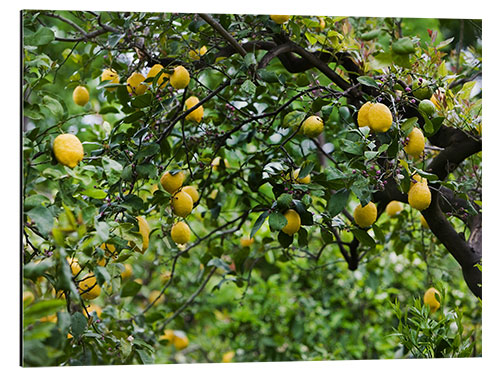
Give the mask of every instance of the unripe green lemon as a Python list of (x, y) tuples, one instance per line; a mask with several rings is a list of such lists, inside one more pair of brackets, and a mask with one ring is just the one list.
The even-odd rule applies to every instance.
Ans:
[(311, 182), (311, 178), (310, 174), (309, 174), (302, 178), (298, 178), (300, 171), (300, 169), (297, 169), (293, 171), (293, 180), (298, 181), (296, 182), (304, 184), (308, 184)]
[[(186, 120), (190, 120), (194, 121), (198, 123), (200, 122), (203, 116), (204, 111), (203, 106), (200, 106), (186, 116)], [(195, 96), (190, 96), (190, 97), (186, 99), (185, 105), (188, 110), (199, 103), (199, 99)]]
[[(155, 64), (153, 66), (148, 73), (146, 78), (153, 78), (157, 76), (164, 68), (161, 64)], [(164, 88), (168, 82), (170, 76), (166, 73), (161, 73), (157, 80), (157, 84), (159, 88)], [(151, 82), (147, 83), (151, 85)]]
[(136, 95), (140, 95), (144, 94), (147, 88), (147, 85), (142, 82), (146, 79), (145, 78), (142, 74), (135, 72), (127, 79), (127, 88), (128, 92), (133, 94)]
[(290, 236), (291, 236), (299, 230), (301, 225), (301, 220), (299, 215), (295, 210), (291, 209), (288, 209), (284, 215), (287, 220), (287, 224), (282, 228), (282, 231)]
[(160, 180), (160, 182), (164, 189), (171, 194), (172, 194), (182, 186), (185, 177), (183, 172), (180, 171), (175, 174), (171, 174), (171, 173), (167, 171), (162, 176)]
[(354, 220), (358, 226), (362, 228), (366, 228), (372, 225), (376, 221), (377, 217), (377, 207), (373, 202), (369, 202), (367, 205), (363, 206), (360, 204), (355, 208), (353, 216), (354, 216)]
[(357, 122), (359, 127), (363, 127), (367, 126), (370, 127), (370, 123), (369, 121), (368, 114), (374, 103), (368, 102), (364, 103), (358, 112)]
[(176, 89), (182, 89), (188, 86), (188, 85), (190, 81), (190, 76), (188, 71), (182, 66), (177, 66), (174, 70), (173, 74), (170, 77), (170, 82), (172, 86)]
[(435, 312), (440, 306), (440, 302), (437, 300), (436, 295), (440, 297), (441, 296), (439, 292), (439, 291), (432, 287), (425, 292), (423, 300), (425, 304), (429, 306), (431, 312)]
[(199, 198), (199, 194), (197, 190), (194, 186), (185, 186), (180, 190), (190, 195), (193, 201), (193, 203), (197, 202)]
[(431, 193), (426, 183), (416, 182), (410, 189), (408, 193), (408, 202), (410, 206), (420, 211), (428, 208), (431, 202)]
[(171, 236), (173, 241), (178, 244), (184, 244), (188, 242), (189, 242), (191, 231), (188, 225), (184, 222), (179, 222), (175, 224), (174, 224), (171, 229)]
[(323, 132), (324, 126), (323, 120), (318, 116), (311, 116), (306, 119), (302, 125), (303, 133), (307, 136), (311, 138), (317, 137), (317, 136)]
[(82, 144), (76, 136), (72, 134), (61, 134), (56, 137), (53, 144), (53, 151), (56, 158), (58, 162), (71, 168), (74, 168), (83, 158), (84, 152)]
[(410, 155), (414, 157), (419, 157), (424, 150), (425, 146), (425, 138), (422, 132), (419, 128), (415, 127), (408, 136), (409, 140), (407, 145), (403, 149)]
[(193, 201), (191, 197), (187, 192), (180, 191), (174, 195), (172, 199), (172, 206), (174, 214), (181, 217), (185, 217), (189, 215), (193, 208)]
[(386, 212), (388, 215), (388, 216), (392, 217), (398, 214), (403, 210), (403, 206), (401, 202), (397, 201), (391, 201), (386, 207)]
[(392, 114), (387, 106), (381, 103), (377, 103), (372, 105), (369, 109), (368, 115), (369, 125), (371, 129), (375, 132), (384, 132), (388, 131), (392, 124)]
[(80, 106), (84, 106), (88, 103), (89, 99), (89, 93), (86, 87), (82, 86), (78, 86), (74, 89), (73, 94), (73, 99), (74, 103)]
[(278, 24), (282, 24), (288, 21), (290, 17), (289, 15), (270, 15), (270, 18), (275, 22)]
[(423, 112), (429, 116), (431, 116), (436, 112), (436, 108), (434, 104), (431, 100), (425, 99), (420, 102), (418, 108)]
[(428, 99), (432, 96), (432, 90), (428, 82), (424, 80), (419, 85), (417, 81), (416, 81), (412, 84), (413, 94), (415, 97), (421, 100)]
[[(106, 69), (102, 72), (101, 77), (101, 82), (108, 81), (110, 81), (110, 83), (117, 84), (119, 83), (119, 76), (115, 70), (111, 69)], [(111, 91), (116, 90), (116, 86), (115, 88), (106, 88), (106, 90)]]
[(96, 298), (101, 294), (101, 289), (97, 282), (95, 275), (91, 273), (83, 277), (81, 282), (79, 282), (79, 287), (80, 293), (82, 298), (86, 300), (91, 300)]

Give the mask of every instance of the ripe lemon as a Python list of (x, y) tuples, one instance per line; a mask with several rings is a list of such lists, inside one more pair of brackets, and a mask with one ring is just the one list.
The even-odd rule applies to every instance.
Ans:
[(83, 158), (84, 153), (82, 144), (76, 136), (72, 134), (61, 134), (56, 137), (53, 144), (53, 151), (55, 156), (59, 163), (67, 166), (72, 168), (76, 166)]
[(401, 202), (397, 201), (391, 201), (386, 207), (386, 213), (391, 217), (392, 217), (398, 214), (403, 210), (403, 206)]
[(302, 178), (298, 178), (300, 171), (300, 169), (296, 169), (293, 173), (293, 180), (298, 181), (296, 182), (304, 184), (308, 184), (311, 182), (311, 178), (310, 174), (309, 174)]
[(410, 190), (416, 183), (420, 183), (427, 184), (427, 179), (423, 177), (416, 173), (417, 174), (412, 175), (411, 177), (410, 186)]
[(147, 249), (149, 245), (149, 241), (150, 227), (148, 223), (144, 217), (139, 215), (136, 219), (138, 220), (139, 232), (141, 234), (143, 241), (142, 249), (142, 253), (144, 253)]
[(193, 203), (197, 202), (199, 198), (199, 194), (197, 190), (194, 186), (185, 186), (180, 190), (190, 195), (193, 201)]
[(416, 182), (410, 189), (408, 193), (408, 202), (410, 206), (420, 211), (428, 208), (431, 202), (431, 193), (426, 183), (420, 182)]
[(366, 228), (372, 225), (376, 221), (377, 217), (377, 207), (373, 202), (369, 202), (367, 205), (363, 206), (360, 204), (355, 208), (353, 216), (354, 216), (354, 220), (358, 226), (362, 228)]
[(270, 18), (275, 22), (278, 24), (282, 24), (288, 21), (290, 17), (289, 15), (270, 15)]
[(147, 84), (146, 86), (143, 82), (145, 78), (142, 74), (135, 72), (127, 79), (127, 88), (128, 92), (133, 94), (136, 95), (140, 95), (144, 94), (147, 88)]
[[(101, 82), (107, 81), (111, 81), (108, 83), (118, 84), (120, 79), (119, 80), (119, 76), (115, 70), (111, 69), (106, 69), (102, 72), (101, 77)], [(106, 90), (111, 91), (115, 90), (116, 88), (117, 87), (113, 87), (111, 88), (106, 88)]]
[(124, 265), (125, 269), (120, 273), (122, 280), (123, 280), (127, 279), (131, 277), (133, 273), (133, 269), (131, 265), (127, 263), (125, 264)]
[(228, 363), (232, 361), (235, 355), (235, 353), (234, 351), (231, 351), (224, 353), (222, 357), (222, 362), (224, 363)]
[(439, 291), (432, 287), (425, 292), (423, 300), (425, 304), (429, 306), (431, 312), (435, 312), (440, 306), (440, 302), (437, 300), (436, 295), (441, 296), (439, 292)]
[(159, 337), (160, 340), (166, 340), (170, 342), (174, 339), (174, 331), (170, 329), (166, 329), (165, 331), (164, 329), (164, 334)]
[(182, 66), (177, 66), (174, 70), (173, 74), (170, 77), (170, 82), (172, 86), (176, 89), (182, 89), (188, 86), (188, 85), (190, 81), (190, 76), (188, 71)]
[(74, 103), (80, 106), (84, 106), (88, 103), (89, 99), (89, 93), (86, 87), (82, 86), (78, 86), (74, 89), (73, 94), (73, 99)]
[(425, 146), (425, 138), (421, 130), (415, 127), (408, 136), (409, 140), (408, 144), (403, 148), (407, 153), (415, 158), (420, 156), (424, 150)]
[(176, 350), (182, 350), (186, 348), (189, 344), (189, 342), (188, 338), (185, 334), (184, 332), (179, 331), (175, 331), (173, 343)]
[(428, 223), (427, 222), (423, 215), (421, 215), (420, 218), (421, 224), (424, 228), (429, 229)]
[(89, 316), (94, 312), (96, 313), (97, 317), (100, 317), (102, 312), (102, 308), (99, 306), (95, 304), (90, 304), (90, 305), (86, 307), (87, 313), (88, 311)]
[(361, 107), (358, 112), (357, 122), (359, 127), (366, 127), (366, 126), (370, 127), (370, 123), (369, 121), (368, 114), (371, 108), (374, 104), (374, 103), (369, 102), (365, 102)]
[(370, 128), (375, 132), (386, 132), (391, 127), (393, 118), (392, 119), (392, 114), (387, 106), (381, 103), (376, 103), (371, 106), (368, 113), (368, 119), (370, 124)]
[(75, 276), (81, 272), (81, 267), (78, 262), (77, 259), (68, 257), (66, 259), (71, 269), (72, 275)]
[(180, 171), (174, 174), (171, 173), (167, 171), (162, 176), (160, 180), (160, 182), (164, 189), (171, 194), (172, 194), (179, 189), (182, 185), (185, 177), (183, 172)]
[(301, 220), (299, 215), (295, 210), (291, 209), (288, 209), (284, 215), (287, 220), (287, 224), (282, 228), (282, 231), (290, 236), (291, 236), (295, 233), (298, 232), (301, 226)]
[(105, 251), (105, 255), (108, 257), (112, 256), (117, 257), (117, 253), (114, 251), (116, 250), (114, 245), (112, 244), (104, 243), (99, 247)]
[[(149, 294), (148, 299), (149, 303), (152, 304), (154, 302), (154, 307), (155, 306), (160, 304), (164, 302), (165, 298), (164, 294), (161, 294), (161, 292), (157, 290), (154, 290)], [(155, 303), (154, 301), (156, 300), (156, 302)]]
[(191, 235), (191, 231), (188, 225), (184, 222), (178, 222), (172, 226), (171, 232), (171, 236), (173, 241), (178, 244), (185, 244), (190, 241), (189, 240)]
[[(146, 78), (153, 78), (157, 76), (164, 68), (161, 64), (155, 64), (149, 71)], [(157, 86), (161, 88), (165, 87), (169, 79), (169, 75), (168, 74), (163, 72), (164, 73), (161, 73), (157, 80)], [(147, 83), (151, 85), (152, 82)]]
[(202, 46), (200, 49), (192, 50), (189, 51), (189, 56), (191, 60), (199, 60), (201, 56), (202, 56), (207, 53), (207, 48), (206, 46)]
[(323, 120), (318, 116), (309, 116), (304, 122), (302, 126), (303, 133), (307, 136), (311, 138), (317, 137), (317, 136), (323, 132), (324, 126)]
[[(203, 106), (198, 106), (194, 111), (190, 113), (186, 116), (186, 120), (191, 120), (196, 122), (198, 123), (202, 120), (204, 109), (203, 111)], [(188, 110), (199, 103), (199, 99), (198, 98), (194, 96), (190, 96), (185, 103), (187, 111)]]
[[(213, 159), (211, 163), (212, 169), (215, 171), (217, 171), (218, 167), (219, 167), (221, 158), (219, 157), (217, 157)], [(226, 169), (230, 167), (230, 165), (227, 159), (224, 159), (224, 164)]]
[(190, 195), (185, 192), (181, 191), (177, 193), (172, 197), (172, 206), (174, 214), (181, 217), (185, 217), (189, 215), (193, 208), (193, 201)]
[(243, 247), (250, 247), (254, 242), (254, 238), (250, 238), (247, 236), (243, 236), (245, 237), (240, 238), (240, 245)]
[(79, 284), (80, 293), (82, 298), (86, 300), (91, 300), (96, 298), (100, 295), (101, 291), (100, 287), (97, 283), (95, 275), (91, 273), (85, 276)]

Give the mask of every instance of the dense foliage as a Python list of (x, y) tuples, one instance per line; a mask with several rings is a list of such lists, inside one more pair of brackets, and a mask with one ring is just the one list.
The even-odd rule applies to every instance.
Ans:
[[(481, 356), (481, 327), (481, 22), (469, 20), (410, 19), (292, 16), (284, 21), (264, 15), (229, 15), (27, 11), (23, 13), (23, 297), (23, 358), (25, 366), (358, 359)], [(388, 131), (374, 132), (358, 123), (359, 110), (365, 102), (383, 103), (392, 115)], [(191, 200), (193, 210), (176, 206), (177, 186), (170, 191), (161, 176), (179, 171), (185, 175), (184, 186), (194, 186), (200, 197)], [(408, 204), (408, 192), (417, 179), (426, 179), (433, 200), (421, 212)], [(360, 226), (354, 209), (371, 201), (376, 205), (375, 222)], [(419, 128), (426, 139), (425, 150), (414, 157), (407, 147), (413, 128)], [(83, 145), (83, 159), (67, 152), (74, 137), (54, 145), (59, 134), (74, 134)], [(186, 244), (170, 233), (174, 224), (183, 221), (192, 232)], [(432, 286), (439, 291), (437, 311), (422, 301), (425, 291)], [(309, 116), (319, 116), (325, 128), (318, 134), (304, 126)], [(288, 210), (295, 210), (300, 218), (300, 230), (290, 232)], [(401, 202), (401, 211), (389, 214), (385, 209), (392, 200)], [(185, 74), (174, 78), (177, 66), (184, 66), (190, 78), (184, 89)], [(127, 81), (135, 73), (141, 73), (143, 81)], [(62, 157), (76, 158), (74, 168)]]

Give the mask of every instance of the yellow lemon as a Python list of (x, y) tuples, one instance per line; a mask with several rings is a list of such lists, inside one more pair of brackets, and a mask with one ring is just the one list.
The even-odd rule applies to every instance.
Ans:
[(326, 27), (326, 23), (323, 17), (318, 17), (319, 21), (319, 29), (322, 30)]
[(420, 183), (427, 184), (427, 179), (423, 177), (416, 173), (417, 174), (415, 174), (411, 176), (410, 185), (410, 190), (416, 183)]
[(309, 116), (304, 122), (302, 126), (303, 133), (307, 136), (311, 138), (317, 137), (317, 136), (323, 132), (324, 126), (323, 120), (318, 116)]
[(82, 86), (78, 86), (74, 89), (73, 94), (73, 99), (74, 103), (80, 106), (84, 106), (88, 103), (89, 99), (89, 93), (86, 87)]
[(171, 194), (172, 194), (179, 189), (182, 185), (185, 177), (183, 172), (182, 171), (176, 172), (178, 173), (173, 174), (167, 171), (162, 176), (160, 180), (160, 182), (164, 189)]
[(113, 244), (104, 243), (100, 246), (101, 248), (101, 249), (105, 250), (105, 255), (109, 257), (112, 256), (116, 256), (115, 247)]
[(78, 262), (77, 259), (68, 257), (66, 259), (71, 269), (72, 275), (75, 276), (81, 272), (81, 267)]
[[(198, 123), (202, 120), (204, 109), (203, 111), (203, 106), (200, 106), (186, 116), (186, 120), (191, 120), (196, 122)], [(187, 111), (188, 110), (199, 103), (199, 99), (198, 98), (194, 96), (190, 96), (185, 103)]]
[[(146, 78), (153, 78), (157, 76), (164, 68), (161, 64), (155, 64), (149, 71)], [(162, 72), (158, 78), (157, 81), (157, 86), (161, 88), (165, 87), (169, 79), (169, 75), (166, 73)], [(151, 85), (152, 82), (147, 83)]]
[(30, 291), (27, 291), (23, 292), (23, 305), (27, 305), (31, 304), (34, 300), (34, 294)]
[(290, 17), (289, 15), (270, 15), (270, 18), (275, 22), (278, 24), (282, 24), (288, 21)]
[(441, 297), (439, 291), (432, 287), (425, 292), (423, 300), (425, 304), (429, 306), (431, 312), (435, 312), (440, 306), (440, 302), (437, 300), (436, 295), (440, 297)]
[(175, 335), (173, 330), (169, 329), (165, 329), (167, 330), (164, 330), (164, 334), (159, 337), (160, 340), (166, 340), (170, 342), (173, 341)]
[(173, 74), (170, 77), (170, 82), (172, 86), (176, 89), (182, 89), (188, 86), (188, 85), (190, 81), (190, 76), (188, 71), (182, 66), (177, 66), (174, 70)]
[[(154, 290), (149, 294), (148, 299), (149, 303), (152, 304), (154, 303), (155, 306), (160, 304), (164, 302), (165, 298), (164, 294), (157, 290)], [(156, 301), (156, 302), (153, 301), (157, 300)]]
[(366, 103), (362, 105), (358, 112), (357, 122), (359, 127), (366, 127), (366, 126), (370, 127), (370, 123), (369, 121), (368, 114), (371, 108), (374, 104), (375, 103), (367, 102)]
[[(217, 170), (220, 164), (221, 158), (222, 157), (217, 157), (213, 159), (211, 163), (211, 166), (214, 171), (218, 171)], [(230, 165), (227, 159), (224, 159), (224, 164), (226, 169), (230, 167)]]
[(188, 243), (191, 235), (191, 231), (188, 225), (184, 222), (179, 222), (175, 224), (174, 224), (171, 229), (171, 236), (173, 241), (178, 244), (183, 244)]
[(406, 152), (410, 155), (414, 157), (419, 157), (424, 150), (425, 146), (425, 138), (421, 130), (415, 127), (408, 136), (409, 140), (408, 144), (404, 148)]
[(386, 207), (386, 213), (391, 217), (392, 217), (398, 214), (403, 210), (403, 206), (401, 202), (397, 201), (391, 201)]
[[(115, 70), (111, 69), (106, 69), (102, 72), (101, 77), (101, 82), (107, 81), (111, 81), (108, 83), (118, 84), (120, 79), (119, 80), (119, 76)], [(117, 88), (115, 87), (111, 88), (106, 88), (106, 90), (111, 91), (115, 90)]]
[(202, 46), (200, 49), (192, 50), (189, 51), (189, 55), (190, 59), (195, 60), (199, 60), (201, 56), (202, 56), (207, 53), (207, 48), (206, 46)]
[(250, 238), (247, 236), (245, 236), (240, 239), (240, 245), (243, 247), (250, 247), (254, 242), (254, 238)]
[(101, 289), (97, 282), (95, 275), (91, 273), (83, 277), (82, 281), (79, 282), (79, 286), (81, 297), (86, 300), (91, 300), (96, 298), (101, 294)]
[(299, 183), (305, 184), (309, 184), (311, 182), (311, 178), (310, 174), (309, 174), (302, 178), (298, 178), (300, 171), (300, 169), (297, 169), (293, 171), (293, 179)]
[(410, 206), (420, 211), (428, 208), (431, 202), (431, 193), (426, 183), (416, 182), (410, 189), (408, 193), (408, 202)]
[(56, 323), (57, 321), (57, 314), (53, 314), (40, 318), (40, 322), (49, 322)]
[(135, 72), (127, 79), (127, 88), (128, 92), (133, 94), (136, 95), (140, 95), (144, 94), (147, 88), (147, 84), (146, 86), (143, 82), (145, 78), (142, 74)]
[(182, 332), (180, 331), (176, 331), (175, 333), (173, 342), (176, 349), (176, 350), (180, 350), (184, 349), (189, 345), (189, 341), (187, 336)]
[(291, 209), (290, 209), (286, 211), (284, 215), (287, 220), (287, 224), (282, 228), (282, 231), (290, 236), (291, 236), (295, 233), (298, 232), (301, 226), (301, 220), (299, 215), (295, 210)]
[(144, 253), (147, 249), (149, 245), (149, 241), (150, 227), (146, 219), (142, 216), (138, 216), (136, 219), (138, 220), (139, 231), (142, 237), (143, 241), (142, 249), (142, 253)]
[(127, 263), (125, 264), (123, 264), (125, 268), (121, 273), (121, 277), (123, 281), (124, 280), (127, 279), (131, 277), (133, 273), (133, 269), (131, 265)]
[(177, 193), (172, 197), (172, 207), (174, 214), (181, 217), (185, 217), (189, 215), (193, 208), (193, 201), (190, 195), (185, 192), (181, 191)]
[(423, 215), (421, 215), (420, 218), (421, 224), (424, 228), (429, 229), (428, 223), (427, 222)]
[(386, 132), (391, 127), (393, 118), (392, 119), (392, 114), (387, 106), (381, 103), (377, 103), (372, 105), (369, 109), (368, 113), (368, 117), (369, 125), (372, 130), (376, 132)]
[(102, 313), (102, 308), (99, 306), (95, 304), (90, 304), (90, 305), (86, 307), (87, 313), (88, 311), (89, 316), (89, 318), (93, 311), (94, 312), (96, 313), (97, 317), (100, 317)]
[(224, 353), (222, 357), (222, 362), (224, 363), (228, 363), (232, 361), (235, 355), (235, 353), (234, 351), (231, 351)]
[(199, 194), (197, 190), (194, 186), (189, 186), (191, 185), (182, 187), (181, 191), (182, 191), (190, 195), (193, 201), (193, 203), (197, 202), (199, 198)]
[(354, 221), (362, 228), (366, 228), (372, 225), (376, 221), (377, 217), (377, 207), (373, 202), (369, 202), (367, 205), (363, 206), (360, 204), (355, 208), (353, 216), (354, 216)]
[(53, 144), (53, 151), (55, 156), (59, 163), (67, 166), (72, 168), (76, 166), (83, 158), (84, 152), (82, 144), (76, 136), (72, 134), (61, 134), (56, 137)]
[(169, 281), (171, 277), (171, 271), (167, 271), (163, 272), (160, 276), (161, 281), (164, 283)]

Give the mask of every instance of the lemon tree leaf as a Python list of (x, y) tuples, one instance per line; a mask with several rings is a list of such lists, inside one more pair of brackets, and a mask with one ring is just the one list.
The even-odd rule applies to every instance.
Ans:
[(103, 167), (110, 184), (113, 184), (119, 181), (120, 178), (123, 170), (123, 166), (118, 162), (114, 160), (107, 157), (104, 157), (100, 160), (102, 160), (102, 165)]
[(270, 214), (270, 212), (266, 211), (259, 216), (253, 226), (250, 234), (250, 238), (253, 238), (254, 236), (263, 224), (267, 218)]
[(337, 215), (344, 209), (347, 204), (350, 193), (350, 191), (346, 189), (342, 189), (331, 195), (330, 200), (329, 198), (327, 209), (330, 215), (333, 217)]
[(272, 212), (269, 217), (269, 225), (271, 229), (271, 230), (276, 231), (280, 230), (287, 224), (287, 220), (283, 214), (276, 212)]
[(75, 312), (71, 317), (71, 332), (73, 336), (78, 337), (86, 330), (87, 326), (87, 320), (84, 315), (80, 312)]
[(283, 248), (288, 248), (293, 242), (293, 236), (290, 236), (282, 231), (280, 231), (278, 235), (278, 240), (280, 244)]
[(376, 244), (373, 238), (364, 230), (356, 228), (352, 228), (352, 232), (355, 237), (364, 245), (368, 246), (370, 248), (374, 248)]

